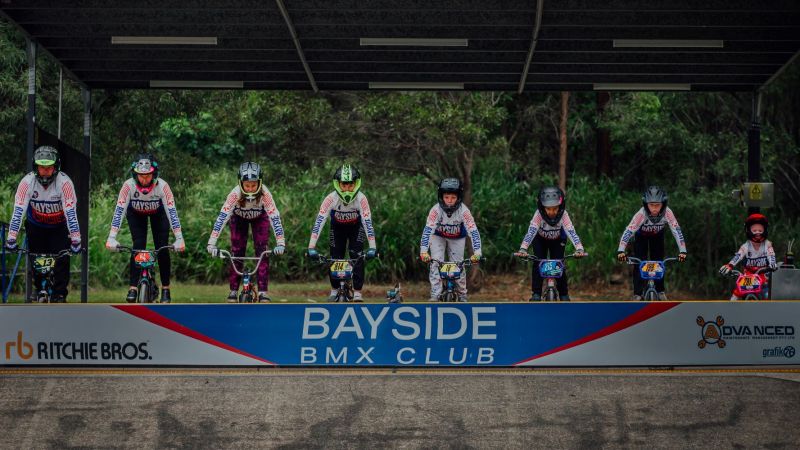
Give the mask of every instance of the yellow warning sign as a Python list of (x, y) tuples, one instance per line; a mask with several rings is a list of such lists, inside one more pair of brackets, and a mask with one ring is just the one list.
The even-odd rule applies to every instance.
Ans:
[(749, 192), (749, 196), (750, 200), (762, 200), (763, 191), (762, 190), (761, 186), (757, 183), (753, 183), (750, 188)]

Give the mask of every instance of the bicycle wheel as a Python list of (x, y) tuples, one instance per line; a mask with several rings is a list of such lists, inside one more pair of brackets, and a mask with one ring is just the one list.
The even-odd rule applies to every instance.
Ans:
[(656, 291), (652, 289), (648, 289), (645, 293), (643, 297), (644, 302), (645, 301), (656, 301), (658, 298)]
[(448, 291), (443, 294), (443, 302), (455, 302), (457, 299), (456, 293), (453, 291)]
[(137, 300), (138, 303), (149, 303), (151, 300), (150, 296), (151, 292), (151, 288), (149, 280), (145, 278), (140, 281), (138, 285)]

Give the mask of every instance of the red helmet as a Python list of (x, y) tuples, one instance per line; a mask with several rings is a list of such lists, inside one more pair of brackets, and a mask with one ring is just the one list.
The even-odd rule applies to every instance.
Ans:
[[(745, 228), (746, 234), (748, 239), (753, 241), (760, 242), (767, 239), (768, 233), (768, 229), (769, 223), (767, 217), (759, 213), (754, 213), (747, 217), (745, 221)], [(751, 231), (751, 226), (755, 224), (761, 224), (764, 228), (764, 232), (759, 236), (754, 235)]]

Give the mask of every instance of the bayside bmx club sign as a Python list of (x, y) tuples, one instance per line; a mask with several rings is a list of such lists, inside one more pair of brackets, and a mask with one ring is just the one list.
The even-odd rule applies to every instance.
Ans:
[(576, 302), (547, 304), (481, 303), (470, 304), (192, 305), (7, 305), (0, 309), (0, 366), (298, 366), (557, 367), (735, 365), (798, 365), (796, 332), (800, 329), (800, 302), (655, 302), (585, 303)]

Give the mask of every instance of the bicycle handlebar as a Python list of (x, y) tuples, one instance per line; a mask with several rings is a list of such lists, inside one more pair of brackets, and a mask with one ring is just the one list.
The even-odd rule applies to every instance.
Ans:
[[(251, 272), (246, 272), (251, 274), (257, 272), (258, 269), (261, 263), (265, 258), (267, 259), (273, 255), (273, 250), (269, 249), (264, 250), (261, 255), (256, 257), (238, 256), (234, 256), (227, 250), (219, 249), (219, 256), (222, 260), (227, 258), (231, 263), (231, 266), (235, 272), (239, 275), (244, 275), (244, 272), (239, 270), (234, 262), (237, 261), (249, 261), (256, 260), (258, 261), (255, 266)], [(242, 265), (244, 271), (244, 264), (243, 266)]]
[[(749, 273), (749, 275), (756, 275), (761, 274), (767, 272), (773, 272), (777, 270), (778, 269), (773, 269), (769, 267), (762, 267), (757, 270), (757, 271), (753, 273)], [(725, 276), (739, 276), (746, 275), (746, 274), (736, 269), (731, 269), (729, 273), (726, 275), (722, 275)]]
[(447, 264), (455, 264), (461, 267), (470, 267), (474, 265), (479, 264), (479, 262), (485, 260), (482, 258), (477, 262), (473, 262), (469, 259), (465, 259), (460, 261), (443, 261), (436, 259), (431, 259), (428, 264), (436, 263), (440, 265)]
[(360, 252), (355, 258), (341, 258), (339, 259), (335, 258), (331, 258), (323, 254), (319, 254), (315, 259), (316, 264), (321, 265), (338, 261), (347, 261), (354, 266), (358, 261), (366, 259), (366, 255), (364, 252)]
[(154, 250), (144, 249), (134, 249), (131, 247), (122, 245), (118, 245), (115, 250), (120, 253), (123, 250), (133, 253), (138, 253), (149, 252), (158, 254), (160, 252), (164, 250), (174, 250), (174, 247), (171, 245), (166, 245)]
[[(71, 255), (73, 253), (68, 249), (63, 249), (56, 253), (40, 253), (32, 252), (28, 249), (19, 247), (14, 249), (10, 249), (6, 248), (6, 251), (10, 253), (16, 253), (27, 254), (34, 257), (39, 256), (58, 258)], [(81, 249), (82, 251), (85, 249)]]
[[(540, 258), (535, 255), (529, 254), (523, 255), (519, 255), (515, 253), (513, 255), (523, 260), (528, 262), (532, 262), (541, 261), (548, 258)], [(563, 256), (560, 260), (565, 260), (569, 258), (577, 258), (577, 253), (574, 253)], [(581, 257), (589, 256), (589, 253), (584, 252)], [(550, 258), (548, 259), (552, 259), (559, 260), (559, 258)]]
[[(643, 262), (640, 258), (632, 257), (627, 257), (627, 264), (632, 265), (639, 264)], [(659, 261), (664, 263), (673, 261), (677, 261), (679, 259), (676, 257), (669, 257)]]

